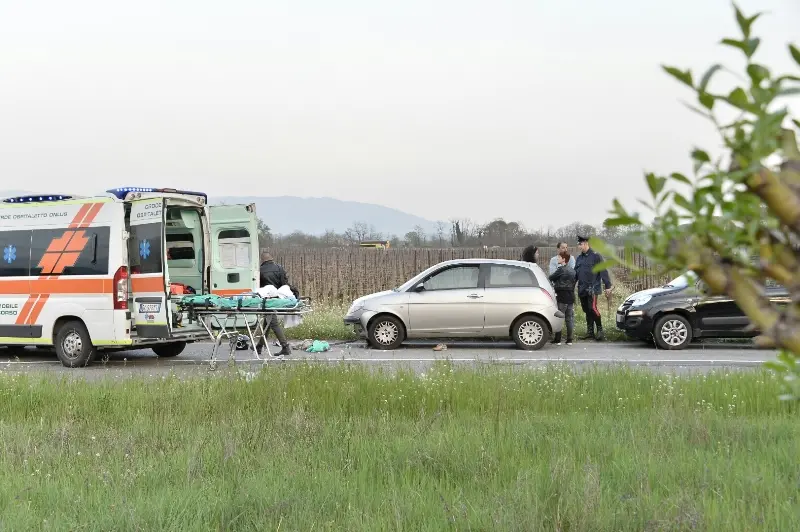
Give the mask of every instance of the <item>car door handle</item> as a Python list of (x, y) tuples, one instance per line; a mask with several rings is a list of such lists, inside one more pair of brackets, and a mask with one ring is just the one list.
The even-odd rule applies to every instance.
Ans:
[(475, 299), (481, 298), (484, 296), (476, 294), (475, 294), (471, 294), (467, 296), (468, 298)]

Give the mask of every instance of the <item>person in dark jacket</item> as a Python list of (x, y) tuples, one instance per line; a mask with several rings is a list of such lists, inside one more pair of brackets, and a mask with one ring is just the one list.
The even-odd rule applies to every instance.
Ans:
[[(289, 284), (288, 276), (284, 268), (280, 265), (274, 262), (274, 258), (269, 253), (265, 252), (261, 254), (262, 262), (260, 266), (260, 287), (272, 285), (277, 289)], [(277, 316), (270, 316), (265, 318), (264, 327), (264, 337), (259, 339), (256, 349), (259, 354), (263, 347), (270, 330), (274, 332), (282, 348), (276, 356), (287, 356), (291, 354), (291, 348)], [(296, 291), (292, 289), (293, 293)]]
[[(564, 323), (567, 328), (567, 345), (572, 345), (573, 333), (575, 329), (575, 288), (576, 278), (575, 271), (570, 264), (570, 256), (565, 250), (557, 255), (558, 265), (555, 270), (550, 276), (550, 280), (556, 292), (556, 303), (558, 303), (558, 308), (564, 315)], [(561, 345), (561, 331), (558, 331), (553, 341), (556, 345)]]
[(587, 237), (578, 236), (578, 246), (582, 250), (576, 261), (575, 268), (577, 283), (577, 289), (582, 309), (586, 316), (587, 334), (583, 339), (595, 339), (599, 341), (605, 338), (602, 325), (601, 316), (597, 301), (599, 295), (603, 292), (601, 285), (605, 285), (605, 291), (608, 295), (612, 289), (612, 284), (607, 270), (602, 270), (596, 273), (593, 270), (596, 265), (604, 261), (603, 257), (591, 248)]
[(271, 285), (278, 288), (288, 284), (288, 276), (284, 268), (280, 265), (275, 263), (274, 259), (270, 253), (264, 252), (261, 255), (260, 276), (260, 287)]
[(521, 260), (527, 262), (536, 264), (538, 260), (538, 247), (532, 245), (528, 245), (530, 246), (525, 247), (522, 254)]
[[(574, 328), (574, 310), (576, 277), (576, 273), (570, 264), (570, 253), (563, 251), (557, 255), (557, 265), (556, 269), (549, 277), (550, 280), (555, 290), (558, 309), (564, 314), (567, 331), (566, 345), (572, 345)], [(561, 344), (562, 330), (555, 334), (554, 342), (557, 346)]]

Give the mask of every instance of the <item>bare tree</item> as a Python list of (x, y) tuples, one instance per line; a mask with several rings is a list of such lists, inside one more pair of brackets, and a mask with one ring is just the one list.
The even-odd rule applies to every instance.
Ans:
[(475, 235), (475, 224), (468, 218), (466, 219), (457, 219), (451, 220), (451, 242), (454, 247), (465, 247)]
[(418, 236), (419, 241), (421, 246), (424, 246), (426, 243), (426, 236), (425, 231), (423, 227), (419, 225), (414, 226), (414, 231)]
[(444, 239), (446, 228), (446, 223), (442, 221), (438, 221), (436, 224), (436, 235), (439, 241), (439, 247), (441, 248), (445, 247)]
[(418, 232), (414, 231), (409, 231), (404, 237), (404, 242), (407, 247), (422, 247), (422, 240)]
[(355, 221), (352, 226), (345, 231), (345, 239), (351, 244), (357, 244), (367, 239), (370, 232), (370, 227), (366, 222), (360, 221)]

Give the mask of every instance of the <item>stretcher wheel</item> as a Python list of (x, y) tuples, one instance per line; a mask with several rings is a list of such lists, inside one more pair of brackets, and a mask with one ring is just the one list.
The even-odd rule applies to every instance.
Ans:
[(250, 343), (250, 341), (248, 337), (241, 335), (239, 335), (236, 342), (236, 349), (239, 350), (245, 350), (249, 349)]

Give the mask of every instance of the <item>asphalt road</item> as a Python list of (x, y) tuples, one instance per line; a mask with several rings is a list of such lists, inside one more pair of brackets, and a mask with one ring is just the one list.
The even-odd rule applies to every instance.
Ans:
[[(476, 366), (488, 364), (506, 364), (524, 368), (555, 363), (566, 363), (579, 368), (601, 365), (625, 364), (630, 366), (650, 368), (655, 371), (677, 372), (706, 371), (714, 369), (750, 369), (760, 367), (764, 362), (775, 358), (775, 350), (758, 349), (749, 344), (719, 343), (698, 344), (690, 349), (676, 352), (659, 350), (644, 343), (611, 343), (579, 342), (571, 346), (549, 344), (537, 352), (517, 351), (512, 343), (482, 343), (460, 342), (448, 345), (448, 350), (439, 352), (433, 351), (434, 342), (415, 342), (394, 351), (369, 350), (361, 341), (348, 343), (331, 342), (331, 351), (314, 355), (297, 350), (283, 361), (257, 359), (251, 351), (235, 351), (236, 369), (255, 370), (263, 364), (290, 364), (299, 361), (314, 361), (333, 364), (338, 363), (364, 364), (374, 368), (426, 370), (436, 361), (448, 359), (454, 363)], [(175, 358), (159, 359), (149, 349), (113, 353), (105, 360), (97, 360), (91, 367), (71, 369), (63, 367), (52, 351), (0, 349), (0, 373), (61, 374), (91, 379), (108, 377), (121, 378), (134, 375), (145, 376), (162, 376), (172, 374), (182, 377), (212, 373), (224, 374), (229, 367), (227, 346), (223, 345), (215, 369), (209, 363), (212, 347), (210, 343), (190, 344), (181, 355)]]

